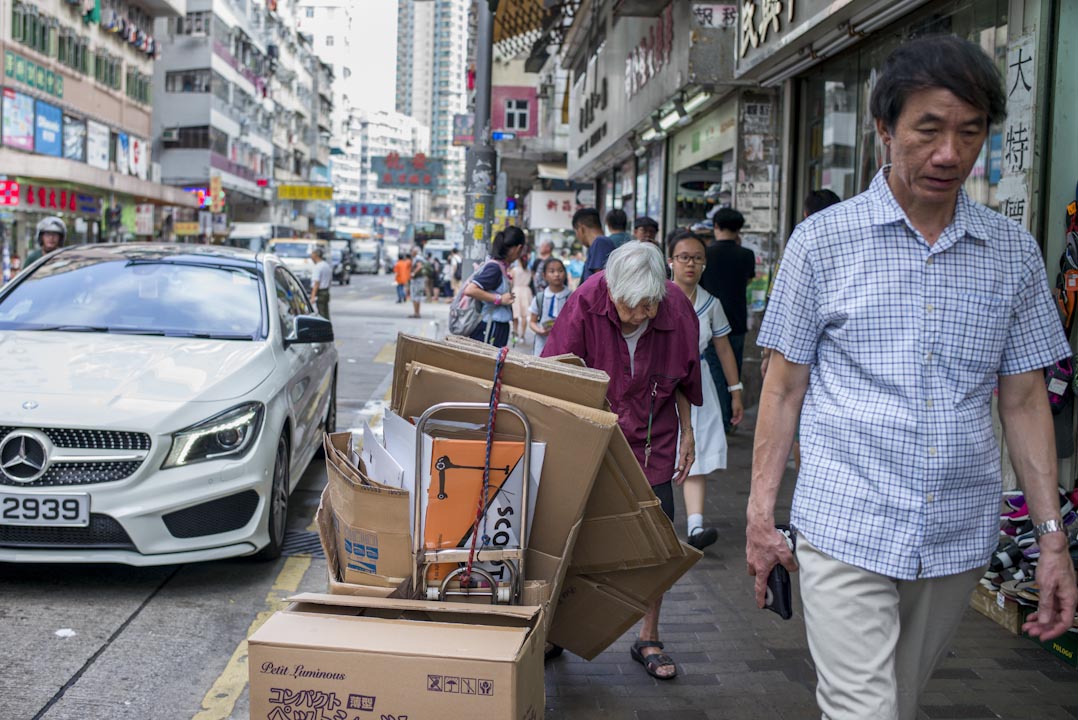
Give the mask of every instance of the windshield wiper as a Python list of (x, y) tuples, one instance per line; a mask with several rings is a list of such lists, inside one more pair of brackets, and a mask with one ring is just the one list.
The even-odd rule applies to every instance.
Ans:
[(98, 326), (72, 324), (68, 325), (56, 325), (26, 328), (33, 331), (52, 331), (75, 332), (100, 333), (105, 333), (110, 332), (110, 328), (103, 326)]
[(222, 340), (253, 340), (253, 334), (228, 333), (201, 332), (193, 331), (189, 332), (185, 331), (177, 331), (175, 332), (167, 332), (161, 334), (171, 337)]

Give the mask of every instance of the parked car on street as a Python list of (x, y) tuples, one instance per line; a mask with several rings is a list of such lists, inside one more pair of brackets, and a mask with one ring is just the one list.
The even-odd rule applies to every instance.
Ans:
[(256, 554), (269, 559), (281, 554), (290, 493), (321, 444), (322, 431), (335, 429), (337, 356), (331, 322), (317, 316), (298, 280), (276, 256), (225, 247), (155, 244), (75, 245), (45, 256), (0, 290), (0, 343), (4, 358), (0, 381), (0, 562), (113, 562), (134, 565), (160, 565)]
[(324, 259), (332, 265), (329, 241), (323, 240), (291, 237), (293, 238), (275, 238), (268, 243), (267, 251), (277, 256), (301, 282), (307, 291), (311, 290), (314, 264), (310, 257), (312, 249), (316, 246), (322, 247)]

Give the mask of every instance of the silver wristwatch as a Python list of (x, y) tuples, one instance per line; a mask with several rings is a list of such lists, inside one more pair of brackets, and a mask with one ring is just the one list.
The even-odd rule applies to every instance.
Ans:
[(1060, 520), (1051, 519), (1035, 525), (1033, 529), (1034, 537), (1038, 540), (1043, 536), (1050, 533), (1059, 532), (1065, 532), (1065, 528)]

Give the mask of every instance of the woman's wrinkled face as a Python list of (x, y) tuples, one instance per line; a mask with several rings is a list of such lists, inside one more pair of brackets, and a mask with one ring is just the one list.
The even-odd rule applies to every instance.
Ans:
[(612, 298), (620, 320), (623, 325), (628, 325), (634, 328), (642, 324), (644, 321), (653, 319), (656, 316), (659, 305), (659, 301), (644, 301), (634, 306), (629, 306), (622, 301)]

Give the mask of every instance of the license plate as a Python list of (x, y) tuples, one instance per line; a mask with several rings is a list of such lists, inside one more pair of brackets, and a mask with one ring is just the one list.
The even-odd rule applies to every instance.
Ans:
[(0, 492), (0, 525), (86, 527), (89, 523), (89, 496), (85, 494), (27, 494)]

